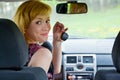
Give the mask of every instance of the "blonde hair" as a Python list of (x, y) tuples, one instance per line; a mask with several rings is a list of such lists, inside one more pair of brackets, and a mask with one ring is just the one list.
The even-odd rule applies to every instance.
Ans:
[(51, 7), (48, 5), (44, 3), (37, 0), (30, 0), (26, 1), (19, 6), (13, 18), (13, 20), (16, 24), (20, 30), (23, 34), (26, 39), (25, 33), (25, 29), (26, 30), (30, 23), (37, 15), (42, 15), (40, 16), (45, 15), (50, 15), (51, 11)]

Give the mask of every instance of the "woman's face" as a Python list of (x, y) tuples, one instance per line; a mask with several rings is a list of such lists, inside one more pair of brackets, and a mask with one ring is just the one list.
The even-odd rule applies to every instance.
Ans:
[(27, 29), (25, 34), (26, 34), (27, 37), (30, 42), (45, 42), (47, 40), (49, 31), (50, 31), (50, 20), (49, 16), (43, 16), (39, 15), (34, 19), (33, 19)]

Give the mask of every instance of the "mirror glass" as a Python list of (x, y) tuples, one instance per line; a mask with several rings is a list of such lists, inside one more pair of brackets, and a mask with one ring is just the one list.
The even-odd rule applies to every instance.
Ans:
[(87, 13), (87, 5), (84, 3), (59, 3), (61, 4), (57, 4), (56, 8), (56, 12), (60, 14), (78, 14)]

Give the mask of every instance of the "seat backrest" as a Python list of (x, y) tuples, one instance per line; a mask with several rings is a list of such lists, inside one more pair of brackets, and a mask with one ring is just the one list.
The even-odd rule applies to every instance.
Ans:
[(22, 34), (16, 25), (12, 20), (6, 19), (0, 19), (0, 69), (3, 68), (14, 69), (18, 69), (24, 66), (26, 63), (28, 59), (28, 49), (24, 38)]
[(120, 72), (120, 32), (119, 32), (115, 40), (112, 51), (112, 57), (113, 63), (117, 71)]

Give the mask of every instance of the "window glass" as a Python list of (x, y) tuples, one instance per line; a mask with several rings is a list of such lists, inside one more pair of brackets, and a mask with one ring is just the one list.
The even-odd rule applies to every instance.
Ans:
[[(49, 4), (52, 8), (51, 21), (51, 26), (53, 26), (54, 25), (56, 21), (62, 22), (65, 26), (66, 27), (70, 28), (69, 29), (67, 32), (70, 36), (70, 38), (89, 38), (100, 39), (107, 38), (105, 39), (111, 38), (115, 38), (120, 29), (120, 0), (79, 0), (86, 3), (87, 3), (88, 7), (88, 13), (84, 14), (57, 14), (56, 12), (56, 8), (55, 8), (57, 3), (60, 3), (60, 0), (59, 1), (59, 2), (56, 0), (43, 0), (43, 2), (45, 2)], [(8, 18), (12, 19), (13, 16), (17, 8), (22, 2), (0, 2), (0, 18)]]
[(12, 18), (15, 13), (17, 8), (22, 2), (0, 2), (0, 18), (7, 18), (12, 19)]

